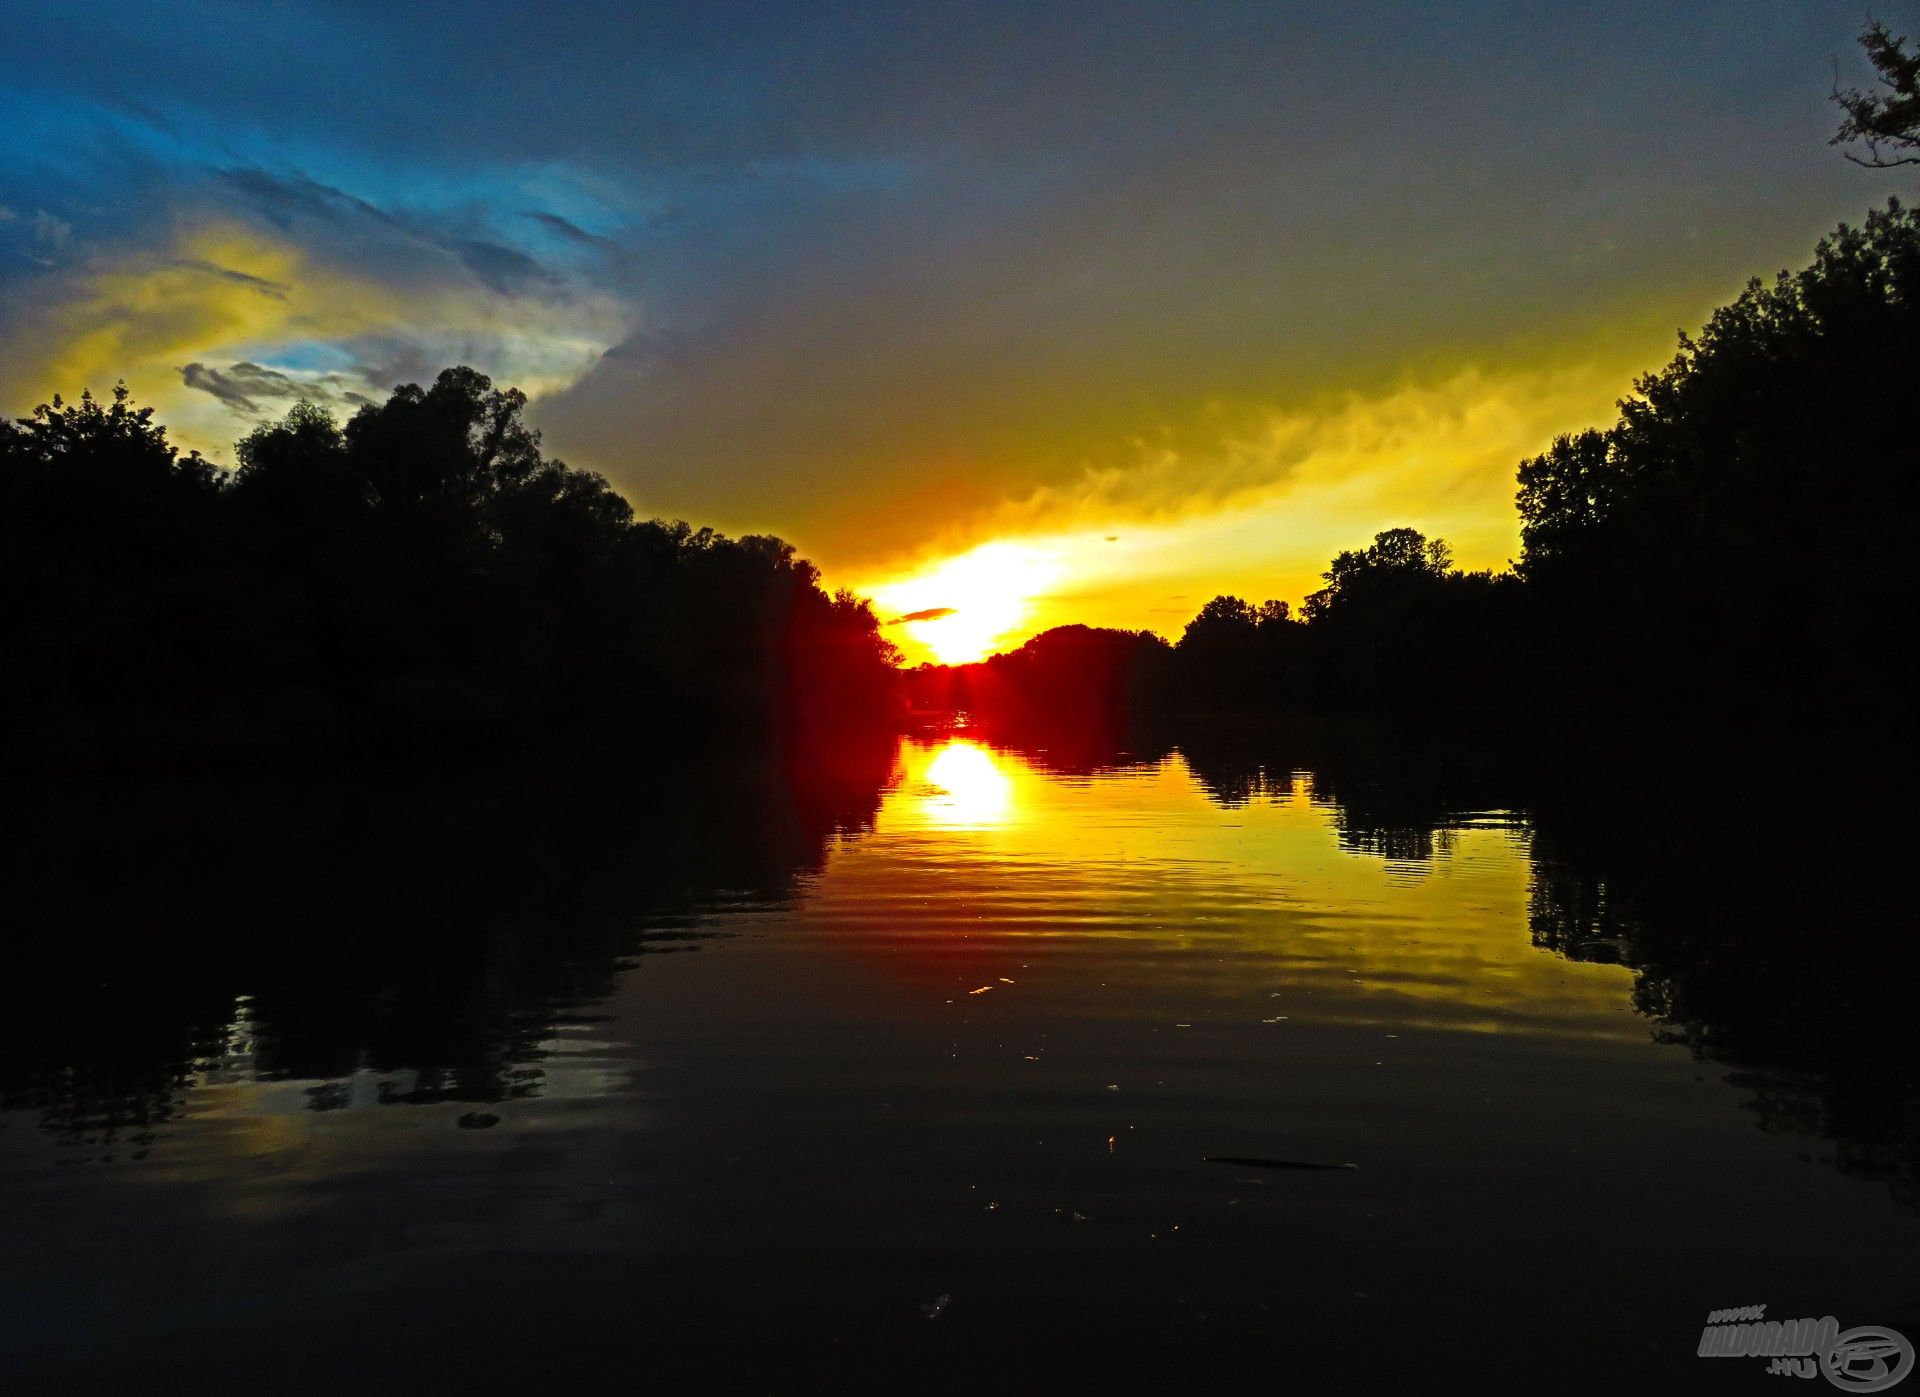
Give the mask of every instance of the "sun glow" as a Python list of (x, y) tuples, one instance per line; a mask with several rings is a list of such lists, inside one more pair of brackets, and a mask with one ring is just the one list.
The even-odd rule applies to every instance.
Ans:
[(923, 774), (928, 789), (921, 806), (925, 815), (932, 822), (946, 827), (975, 828), (1005, 823), (1012, 805), (1012, 781), (992, 752), (976, 743), (955, 739), (936, 753)]
[(911, 645), (945, 664), (964, 664), (984, 658), (1017, 637), (1043, 591), (1060, 576), (1061, 563), (1047, 551), (1024, 544), (997, 542), (985, 544), (920, 571), (874, 585), (871, 591), (883, 615), (892, 617)]

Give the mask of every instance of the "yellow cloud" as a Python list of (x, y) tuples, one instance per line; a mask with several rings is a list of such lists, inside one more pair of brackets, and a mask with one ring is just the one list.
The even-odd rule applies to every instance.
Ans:
[[(180, 370), (190, 362), (268, 361), (287, 348), (401, 340), (442, 363), (472, 362), (537, 396), (575, 382), (628, 327), (611, 300), (583, 296), (505, 297), (466, 282), (401, 287), (319, 260), (289, 241), (234, 221), (183, 223), (164, 250), (131, 252), (87, 265), (75, 275), (42, 290), (39, 313), (18, 329), (15, 354), (0, 388), (13, 406), (91, 387), (97, 394), (123, 378), (141, 403), (154, 405), (177, 441), (219, 458), (249, 424), (230, 404), (184, 387)], [(375, 393), (393, 385), (367, 385)]]
[[(902, 647), (913, 660), (946, 655), (941, 635), (980, 634), (995, 606), (993, 648), (1006, 648), (1049, 626), (1075, 621), (1158, 630), (1173, 636), (1207, 598), (1220, 591), (1297, 601), (1313, 589), (1333, 552), (1365, 543), (1380, 529), (1407, 524), (1449, 539), (1462, 566), (1501, 567), (1517, 550), (1514, 467), (1560, 433), (1607, 421), (1648, 352), (1582, 358), (1519, 368), (1464, 367), (1369, 395), (1347, 393), (1260, 415), (1211, 450), (1141, 450), (1132, 466), (1089, 471), (1071, 485), (1043, 488), (955, 528), (927, 551), (856, 579), (855, 586), (901, 608), (954, 607), (953, 617), (906, 629)], [(959, 573), (984, 572), (973, 560), (1011, 557), (1033, 560), (1020, 584), (1019, 618), (1010, 622), (1002, 599), (969, 608), (968, 589), (952, 585)]]
[(372, 287), (347, 282), (316, 289), (301, 254), (290, 246), (272, 243), (240, 227), (218, 225), (187, 230), (165, 254), (139, 254), (92, 272), (51, 318), (55, 339), (43, 372), (59, 384), (97, 386), (103, 376), (114, 376), (208, 346), (249, 341), (305, 323), (322, 332), (343, 333), (379, 323), (379, 300)]

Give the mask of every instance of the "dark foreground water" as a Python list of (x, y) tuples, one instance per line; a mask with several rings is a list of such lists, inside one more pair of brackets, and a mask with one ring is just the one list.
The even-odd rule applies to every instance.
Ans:
[(1739, 1305), (1920, 1333), (1912, 1039), (1904, 909), (1854, 891), (1883, 855), (1869, 830), (1814, 816), (1816, 782), (1784, 772), (1768, 806), (1718, 810), (1620, 768), (1603, 812), (1572, 795), (1383, 755), (1345, 765), (1221, 746), (1086, 761), (949, 737), (818, 770), (644, 780), (308, 778), (20, 794), (10, 808), (11, 890), (0, 1063), (0, 1379), (5, 1391), (996, 1390), (1671, 1392), (1804, 1390), (1757, 1359), (1695, 1356), (1708, 1311)]

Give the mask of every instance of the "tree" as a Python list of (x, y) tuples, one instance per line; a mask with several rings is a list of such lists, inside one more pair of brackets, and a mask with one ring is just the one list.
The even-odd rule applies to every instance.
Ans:
[(49, 761), (163, 760), (361, 743), (417, 748), (541, 735), (654, 731), (839, 737), (859, 728), (888, 732), (897, 707), (895, 654), (864, 601), (823, 591), (817, 569), (777, 537), (732, 538), (681, 523), (642, 521), (602, 477), (546, 457), (522, 416), (526, 398), (469, 368), (448, 369), (428, 387), (406, 384), (341, 425), (305, 402), (238, 442), (239, 469), (229, 474), (173, 449), (160, 426), (120, 388), (111, 403), (54, 401), (0, 432), (0, 644), (17, 676), (0, 685), (0, 756)]
[(1859, 715), (1900, 701), (1893, 644), (1917, 588), (1912, 539), (1919, 533), (1911, 401), (1920, 376), (1920, 219), (1895, 202), (1821, 241), (1810, 267), (1755, 282), (1696, 334), (1683, 336), (1669, 366), (1639, 379), (1614, 428), (1563, 439), (1520, 467), (1521, 571), (1537, 594), (1537, 615), (1557, 652), (1549, 665), (1577, 689), (1674, 705)]
[(1255, 609), (1238, 596), (1220, 595), (1207, 602), (1187, 625), (1179, 642), (1182, 648), (1213, 644), (1230, 643), (1244, 636), (1250, 638), (1258, 625), (1259, 617)]
[(1894, 35), (1882, 21), (1872, 21), (1864, 30), (1859, 41), (1877, 72), (1884, 93), (1853, 88), (1833, 91), (1833, 99), (1846, 116), (1830, 144), (1837, 146), (1865, 143), (1866, 155), (1843, 151), (1847, 159), (1872, 169), (1920, 164), (1920, 52), (1908, 52), (1906, 37)]
[(1576, 565), (1599, 545), (1598, 541), (1609, 520), (1614, 517), (1631, 483), (1633, 463), (1616, 457), (1613, 437), (1596, 429), (1557, 438), (1547, 452), (1520, 464), (1517, 505), (1522, 524), (1523, 569), (1535, 574), (1563, 563)]
[(1306, 598), (1305, 609), (1309, 621), (1317, 620), (1347, 606), (1377, 602), (1426, 588), (1450, 572), (1452, 560), (1450, 546), (1442, 539), (1428, 539), (1417, 529), (1403, 527), (1381, 531), (1367, 549), (1338, 553), (1323, 576), (1328, 586)]
[(221, 473), (196, 452), (181, 455), (167, 439), (166, 429), (153, 421), (153, 408), (135, 406), (123, 382), (105, 405), (84, 391), (76, 404), (55, 397), (0, 433), (0, 535), (16, 562), (28, 555), (43, 558), (56, 569), (115, 576), (159, 568), (175, 573), (205, 546), (220, 490)]

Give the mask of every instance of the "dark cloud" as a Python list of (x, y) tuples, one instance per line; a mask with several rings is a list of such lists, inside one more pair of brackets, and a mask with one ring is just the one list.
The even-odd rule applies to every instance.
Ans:
[(179, 369), (185, 386), (209, 394), (248, 416), (258, 415), (263, 409), (263, 404), (291, 400), (300, 396), (298, 386), (287, 375), (251, 362), (242, 361), (232, 364), (225, 371), (193, 361)]
[(262, 277), (200, 259), (174, 258), (168, 265), (197, 272), (252, 289), (278, 300), (285, 300), (291, 288), (285, 283)]
[(558, 279), (531, 256), (500, 244), (474, 239), (453, 239), (442, 244), (483, 284), (502, 295), (511, 295), (530, 289), (558, 285)]
[(933, 607), (906, 613), (894, 619), (887, 624), (896, 625), (938, 620), (956, 614), (956, 608), (948, 607)]
[[(276, 227), (307, 267), (377, 285), (396, 309), (382, 343), (334, 344), (376, 394), (466, 354), (503, 373), (506, 342), (553, 387), (625, 330), (581, 382), (536, 404), (550, 441), (662, 511), (789, 532), (841, 559), (892, 552), (913, 528), (1128, 464), (1142, 450), (1201, 461), (1262, 412), (1342, 391), (1372, 392), (1425, 365), (1517, 354), (1638, 315), (1663, 327), (1687, 321), (1756, 271), (1801, 259), (1814, 234), (1886, 192), (1824, 149), (1831, 55), (1850, 65), (1858, 12), (1836, 3), (1756, 7), (1738, 0), (1573, 6), (1150, 5), (917, 3), (846, 8), (725, 0), (694, 6), (555, 6), (534, 25), (504, 0), (448, 8), (418, 0), (349, 0), (202, 11), (75, 0), (10, 13), (0, 90), (34, 94), (0, 112), (0, 205), (49, 209), (75, 225), (75, 263), (99, 247), (161, 249), (171, 230), (208, 213)], [(41, 268), (53, 248), (6, 224), (0, 316)], [(443, 319), (450, 287), (486, 304), (448, 334), (405, 319), (407, 301)], [(171, 350), (163, 365), (273, 354), (248, 341)], [(527, 302), (620, 307), (589, 329)]]
[(247, 420), (276, 416), (300, 400), (333, 407), (358, 407), (374, 401), (360, 389), (366, 386), (357, 376), (335, 372), (310, 376), (298, 376), (250, 361), (235, 362), (223, 369), (195, 361), (179, 369), (183, 385), (218, 399)]
[[(255, 166), (236, 166), (216, 170), (216, 178), (281, 228), (289, 230), (301, 219), (336, 225), (359, 219), (405, 241), (449, 256), (483, 286), (505, 296), (553, 289), (561, 279), (532, 255), (495, 240), (450, 231), (423, 217), (398, 213), (301, 173), (280, 175)], [(567, 222), (554, 215), (538, 215), (551, 226)], [(575, 228), (582, 239), (592, 237)]]
[(237, 166), (213, 170), (214, 178), (242, 196), (280, 226), (287, 228), (295, 217), (334, 221), (349, 215), (360, 215), (400, 228), (400, 222), (377, 205), (301, 174), (277, 175), (255, 166)]
[(570, 241), (585, 246), (613, 249), (619, 246), (613, 240), (591, 233), (558, 214), (538, 210), (526, 212), (525, 217), (534, 220), (549, 230)]

